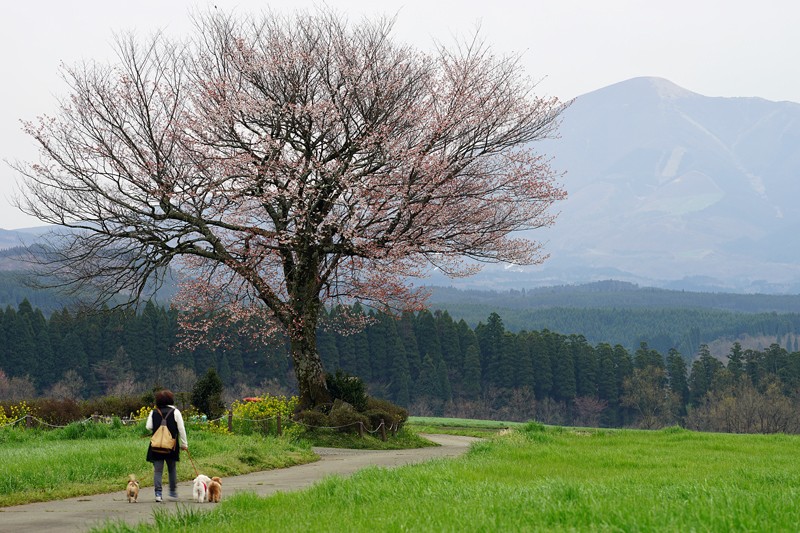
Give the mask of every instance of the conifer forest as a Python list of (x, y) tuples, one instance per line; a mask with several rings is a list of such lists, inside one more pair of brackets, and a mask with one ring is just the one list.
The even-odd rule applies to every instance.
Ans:
[[(700, 344), (696, 353), (684, 354), (673, 348), (663, 353), (642, 342), (633, 349), (606, 342), (591, 343), (580, 333), (562, 334), (547, 329), (509, 332), (499, 314), (492, 313), (474, 327), (442, 310), (405, 313), (398, 317), (361, 309), (357, 304), (348, 314), (363, 314), (368, 326), (343, 334), (341, 328), (319, 328), (318, 347), (327, 372), (341, 371), (364, 380), (371, 395), (390, 400), (409, 409), (411, 414), (524, 421), (534, 419), (547, 423), (610, 427), (661, 427), (674, 424), (705, 430), (744, 432), (800, 432), (796, 406), (800, 389), (800, 352), (774, 343), (764, 350), (745, 349), (736, 341), (724, 361), (712, 355), (705, 344)], [(63, 309), (47, 316), (26, 301), (0, 312), (0, 402), (35, 397), (83, 399), (97, 396), (140, 394), (160, 385), (187, 392), (206, 370), (215, 369), (225, 385), (227, 400), (266, 392), (292, 394), (294, 383), (286, 343), (278, 340), (267, 348), (233, 332), (217, 332), (227, 340), (218, 346), (183, 347), (174, 310), (149, 303), (139, 312), (124, 310), (84, 313)], [(342, 308), (327, 310), (322, 323), (335, 323)]]

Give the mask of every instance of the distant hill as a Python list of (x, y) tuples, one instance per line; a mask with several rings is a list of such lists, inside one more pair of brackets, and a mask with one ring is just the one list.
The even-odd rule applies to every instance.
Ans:
[(795, 245), (800, 216), (800, 104), (751, 98), (718, 98), (699, 95), (660, 78), (634, 78), (578, 97), (564, 114), (559, 139), (537, 143), (535, 149), (551, 157), (553, 168), (567, 172), (562, 181), (570, 197), (555, 207), (561, 212), (554, 227), (536, 231), (532, 236), (544, 242), (551, 257), (543, 266), (519, 269), (487, 268), (483, 274), (453, 284), (463, 287), (504, 288), (554, 285), (616, 279), (665, 288), (723, 292), (800, 293), (800, 247)]
[(708, 344), (715, 355), (725, 358), (733, 341), (739, 341), (745, 348), (764, 349), (774, 342), (793, 352), (800, 348), (800, 295), (735, 294), (680, 291), (638, 286), (627, 282), (605, 281), (579, 285), (546, 287), (524, 290), (487, 291), (434, 287), (429, 303), (434, 310), (446, 310), (454, 320), (465, 320), (472, 328), (480, 322), (486, 323), (488, 315), (496, 311), (508, 330), (513, 332), (548, 329), (557, 333), (582, 335), (592, 344), (603, 342), (622, 345), (630, 350), (636, 350), (642, 341), (665, 355), (672, 347), (689, 357), (695, 354), (701, 344)]
[(487, 308), (487, 313), (500, 309), (511, 309), (524, 310), (558, 308), (601, 309), (702, 309), (748, 313), (800, 313), (800, 295), (745, 294), (697, 292), (646, 287), (641, 287), (633, 283), (611, 280), (605, 280), (584, 284), (539, 287), (528, 289), (493, 290), (459, 289), (452, 287), (433, 287), (429, 303), (434, 306), (444, 308), (450, 306), (467, 305)]

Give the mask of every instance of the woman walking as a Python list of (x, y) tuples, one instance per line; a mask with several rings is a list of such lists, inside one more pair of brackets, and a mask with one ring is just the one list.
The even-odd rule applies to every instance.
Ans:
[(179, 460), (180, 454), (179, 448), (183, 450), (188, 450), (188, 443), (184, 423), (181, 412), (174, 406), (174, 394), (170, 391), (165, 389), (156, 392), (155, 397), (156, 408), (151, 411), (146, 422), (146, 428), (153, 433), (161, 425), (162, 420), (166, 420), (166, 425), (176, 442), (175, 448), (167, 453), (159, 452), (149, 446), (146, 459), (154, 465), (154, 479), (155, 501), (162, 502), (162, 480), (165, 463), (168, 469), (169, 489), (169, 497), (177, 500), (177, 471), (176, 464)]

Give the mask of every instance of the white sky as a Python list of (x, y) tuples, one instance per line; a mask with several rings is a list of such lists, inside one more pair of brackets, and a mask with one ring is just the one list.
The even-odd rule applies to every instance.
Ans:
[[(650, 0), (383, 0), (328, 0), (327, 5), (353, 19), (384, 14), (397, 14), (396, 39), (426, 49), (435, 41), (449, 43), (454, 36), (470, 36), (479, 25), (481, 34), (499, 54), (521, 53), (528, 75), (540, 81), (540, 94), (567, 99), (637, 76), (661, 76), (687, 89), (709, 96), (756, 96), (768, 99), (800, 102), (800, 70), (797, 63), (800, 50), (800, 3), (795, 0), (677, 0), (661, 2)], [(160, 28), (170, 35), (182, 35), (191, 30), (190, 11), (212, 7), (241, 13), (258, 12), (267, 6), (280, 11), (319, 6), (320, 1), (188, 0), (29, 0), (4, 3), (0, 12), (0, 161), (32, 160), (37, 156), (33, 142), (21, 132), (19, 119), (30, 119), (54, 109), (56, 97), (65, 94), (58, 72), (59, 63), (71, 64), (84, 60), (113, 60), (112, 44), (115, 33), (131, 31), (146, 37)], [(0, 228), (9, 229), (41, 225), (20, 213), (9, 203), (16, 187), (17, 174), (5, 163), (0, 162)]]

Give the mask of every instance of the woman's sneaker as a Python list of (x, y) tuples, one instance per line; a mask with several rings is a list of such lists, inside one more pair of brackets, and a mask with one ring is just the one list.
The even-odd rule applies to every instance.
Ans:
[(155, 501), (158, 503), (162, 502), (162, 496), (159, 494), (158, 493), (155, 497)]

